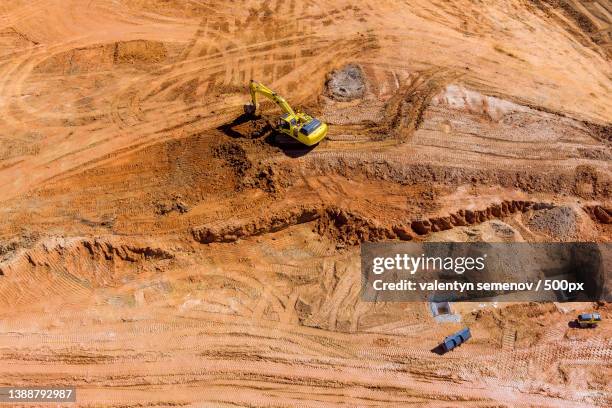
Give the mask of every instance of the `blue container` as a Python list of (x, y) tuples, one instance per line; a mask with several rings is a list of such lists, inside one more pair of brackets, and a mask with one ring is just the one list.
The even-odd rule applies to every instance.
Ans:
[(461, 344), (465, 342), (470, 338), (471, 338), (471, 334), (469, 328), (465, 328), (445, 338), (442, 344), (444, 351), (447, 352), (455, 348)]

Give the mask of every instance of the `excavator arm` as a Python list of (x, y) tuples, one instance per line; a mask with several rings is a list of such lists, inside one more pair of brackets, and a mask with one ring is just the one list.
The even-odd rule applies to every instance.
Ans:
[(254, 113), (258, 107), (257, 98), (258, 94), (268, 98), (278, 105), (283, 112), (288, 114), (292, 116), (296, 115), (294, 111), (287, 101), (281, 96), (277, 94), (273, 91), (264, 85), (251, 79), (249, 86), (249, 88), (252, 100), (252, 105), (245, 108), (247, 111), (247, 113)]

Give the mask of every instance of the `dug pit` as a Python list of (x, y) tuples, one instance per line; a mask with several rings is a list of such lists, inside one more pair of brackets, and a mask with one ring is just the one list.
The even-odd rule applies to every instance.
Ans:
[(361, 98), (364, 96), (366, 88), (365, 77), (361, 67), (355, 64), (349, 64), (339, 70), (334, 70), (329, 76), (326, 83), (327, 91), (330, 97), (333, 99), (341, 101), (348, 101)]

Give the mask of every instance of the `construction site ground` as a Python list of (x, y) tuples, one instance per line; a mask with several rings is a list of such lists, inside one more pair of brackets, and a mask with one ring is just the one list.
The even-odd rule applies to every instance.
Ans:
[[(461, 322), (438, 323), (425, 303), (362, 302), (359, 244), (366, 241), (608, 242), (612, 241), (611, 158), (612, 127), (611, 2), (567, 0), (264, 1), (128, 0), (5, 0), (0, 3), (0, 386), (70, 385), (77, 388), (77, 407), (130, 407), (157, 406), (228, 407), (426, 406), (431, 407), (610, 407), (612, 403), (612, 309), (608, 303), (454, 303)], [(244, 117), (248, 80), (255, 78), (330, 125), (328, 137), (313, 149), (280, 142), (271, 125), (279, 109), (264, 102), (260, 116)], [(449, 354), (432, 352), (444, 337), (468, 324), (473, 338)], [(580, 311), (599, 311), (604, 321), (595, 329), (578, 329), (571, 322)]]

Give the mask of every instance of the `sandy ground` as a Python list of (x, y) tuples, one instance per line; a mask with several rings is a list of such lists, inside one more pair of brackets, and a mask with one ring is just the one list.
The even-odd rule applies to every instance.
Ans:
[[(603, 407), (612, 405), (612, 314), (609, 304), (456, 304), (462, 323), (436, 323), (425, 304), (360, 302), (359, 242), (380, 240), (527, 242), (611, 241), (611, 8), (609, 0), (389, 1), (313, 1), (9, 0), (0, 3), (0, 385), (75, 385), (78, 389), (78, 407), (188, 406), (263, 406)], [(268, 123), (278, 112), (265, 104), (261, 118), (247, 121), (241, 114), (249, 78), (261, 81), (330, 124), (329, 137), (313, 150), (277, 143)], [(359, 67), (364, 89), (357, 99), (341, 98), (325, 84), (348, 64)], [(431, 351), (443, 337), (468, 324), (474, 338), (451, 354), (439, 355)], [(605, 321), (594, 330), (579, 330), (568, 324), (579, 311), (598, 309)]]

